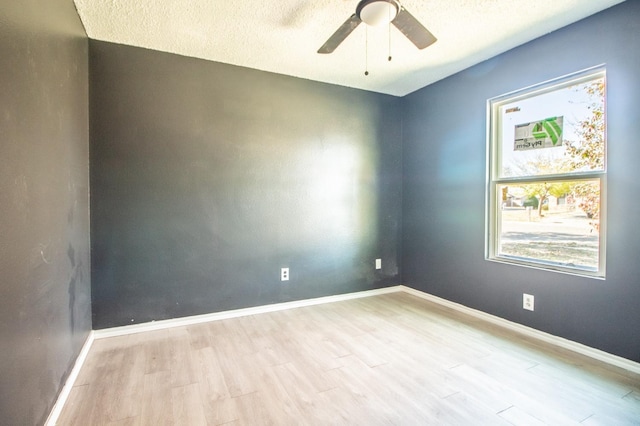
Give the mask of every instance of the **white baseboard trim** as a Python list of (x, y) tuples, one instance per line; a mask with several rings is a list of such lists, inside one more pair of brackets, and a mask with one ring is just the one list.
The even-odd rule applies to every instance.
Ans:
[(91, 330), (78, 356), (75, 361), (74, 365), (57, 399), (51, 412), (45, 423), (45, 426), (55, 426), (71, 391), (82, 367), (86, 359), (94, 340), (94, 331)]
[(97, 330), (94, 331), (94, 338), (98, 339), (138, 333), (143, 332), (197, 324), (208, 322), (278, 311), (321, 304), (348, 300), (385, 294), (402, 291), (400, 286), (384, 288), (330, 296), (253, 307), (207, 314), (184, 317), (116, 327)]
[(397, 292), (405, 292), (466, 314), (524, 335), (592, 358), (640, 375), (640, 363), (635, 362), (576, 342), (492, 315), (403, 285), (384, 288), (344, 294), (260, 306), (220, 312), (151, 322), (110, 328), (93, 331), (91, 339), (98, 339), (125, 335), (221, 320), (302, 307), (348, 300), (385, 294)]
[(560, 337), (517, 323), (444, 299), (412, 288), (400, 285), (399, 290), (452, 309), (521, 334), (547, 343), (591, 358), (623, 369), (632, 372), (636, 374), (640, 374), (640, 363), (621, 357)]

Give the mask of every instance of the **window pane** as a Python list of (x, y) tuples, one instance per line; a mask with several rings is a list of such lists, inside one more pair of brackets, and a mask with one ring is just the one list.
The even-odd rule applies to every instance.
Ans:
[(498, 256), (511, 258), (590, 271), (597, 271), (599, 266), (600, 222), (600, 180), (590, 180), (544, 183), (546, 182), (532, 182), (515, 185), (497, 185), (497, 192), (500, 203), (498, 218), (499, 223)]
[(603, 171), (605, 163), (605, 118), (604, 114), (605, 100), (605, 88), (604, 77), (594, 79), (502, 104), (498, 108), (498, 177), (536, 176), (589, 171)]

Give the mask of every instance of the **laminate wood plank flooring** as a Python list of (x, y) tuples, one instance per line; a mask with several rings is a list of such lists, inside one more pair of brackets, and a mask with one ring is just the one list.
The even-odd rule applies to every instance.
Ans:
[(354, 425), (640, 425), (640, 376), (530, 338), (405, 293), (389, 294), (111, 338), (96, 339), (58, 421), (59, 425), (315, 425), (335, 424)]

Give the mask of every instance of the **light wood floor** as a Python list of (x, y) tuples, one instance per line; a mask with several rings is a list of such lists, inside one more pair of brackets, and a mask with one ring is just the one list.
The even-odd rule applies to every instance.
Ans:
[(480, 425), (594, 424), (611, 425), (640, 424), (640, 377), (575, 354), (537, 342), (404, 293), (385, 295), (113, 338), (96, 340), (57, 424), (66, 425), (206, 425), (229, 424), (256, 425), (343, 424), (364, 425), (422, 425), (429, 424)]

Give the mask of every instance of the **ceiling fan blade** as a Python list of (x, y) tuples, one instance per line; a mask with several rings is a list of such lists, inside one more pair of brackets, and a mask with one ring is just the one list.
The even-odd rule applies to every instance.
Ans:
[(419, 49), (423, 49), (431, 45), (438, 39), (430, 32), (412, 15), (403, 7), (401, 7), (396, 17), (391, 23), (399, 30)]
[(354, 14), (346, 20), (338, 29), (324, 44), (318, 51), (317, 53), (324, 54), (332, 53), (346, 38), (362, 21), (356, 14)]

